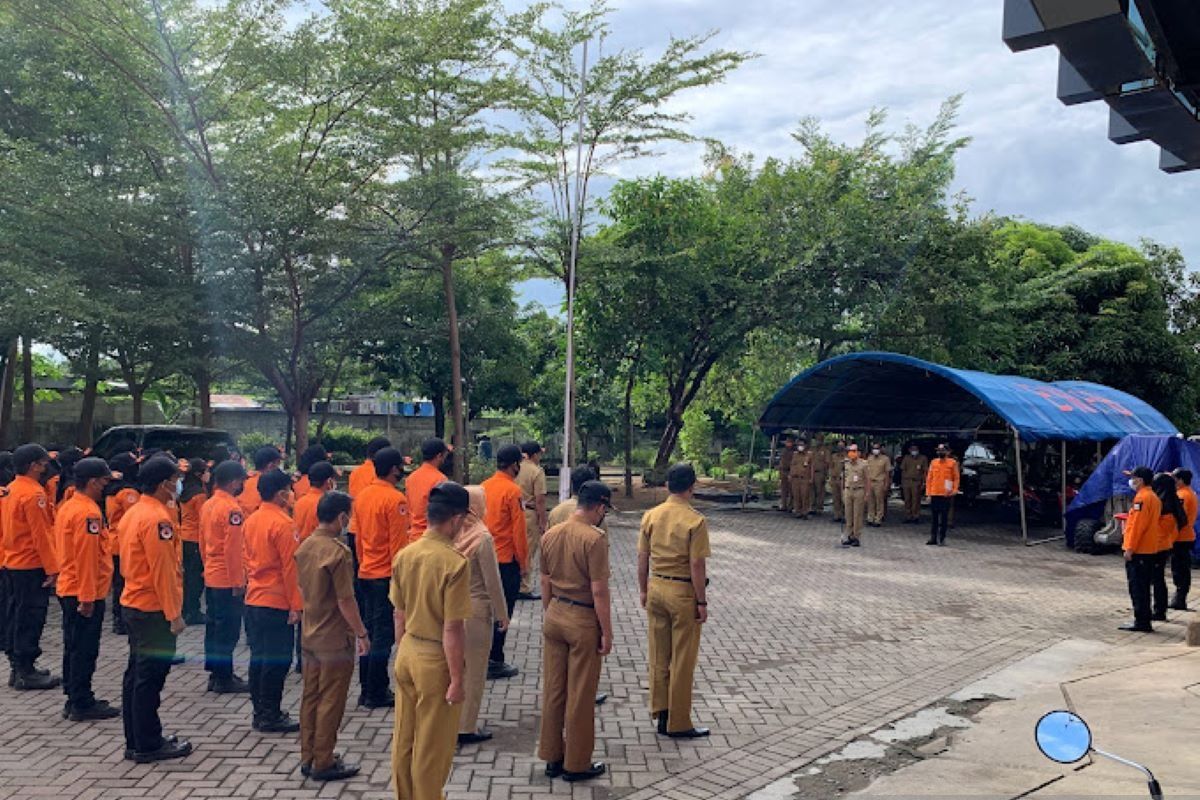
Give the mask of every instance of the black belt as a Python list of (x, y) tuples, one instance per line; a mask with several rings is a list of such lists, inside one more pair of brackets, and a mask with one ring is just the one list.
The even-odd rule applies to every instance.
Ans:
[(665, 575), (657, 573), (653, 573), (653, 577), (674, 581), (692, 583), (692, 577), (681, 577)]
[(582, 602), (559, 596), (554, 596), (553, 599), (559, 602), (574, 606), (582, 607), (592, 609), (594, 609), (594, 604)]
[(406, 631), (406, 636), (407, 636), (419, 641), (435, 644), (443, 644), (442, 639), (436, 639), (425, 637), (420, 636)]

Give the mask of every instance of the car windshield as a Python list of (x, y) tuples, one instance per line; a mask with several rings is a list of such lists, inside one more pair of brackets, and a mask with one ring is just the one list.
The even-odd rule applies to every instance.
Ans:
[(168, 450), (178, 458), (208, 458), (216, 446), (221, 445), (232, 447), (232, 442), (227, 435), (217, 432), (178, 430), (153, 430), (146, 433), (143, 442), (143, 450)]

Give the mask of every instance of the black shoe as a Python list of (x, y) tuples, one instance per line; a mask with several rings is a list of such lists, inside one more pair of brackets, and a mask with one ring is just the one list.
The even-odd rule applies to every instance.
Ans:
[(366, 695), (360, 696), (358, 705), (367, 709), (388, 708), (395, 706), (395, 697), (393, 692), (389, 690), (386, 694), (380, 697), (371, 697)]
[(589, 769), (579, 772), (570, 772), (565, 770), (561, 773), (561, 777), (564, 781), (573, 782), (588, 780), (601, 776), (606, 773), (606, 765), (602, 762), (594, 762)]
[(667, 736), (671, 738), (688, 739), (702, 738), (710, 736), (710, 730), (707, 728), (694, 728), (685, 731), (675, 732), (667, 732)]
[(68, 699), (64, 704), (61, 714), (62, 719), (69, 719), (70, 715), (72, 711), (72, 705)]
[(848, 549), (853, 546), (852, 544), (852, 540), (848, 538), (844, 538), (840, 543), (840, 547), (844, 549)]
[(667, 735), (668, 711), (660, 711), (657, 715), (656, 722), (657, 732), (662, 735)]
[(68, 717), (71, 721), (78, 722), (113, 719), (121, 716), (121, 710), (111, 705), (106, 701), (98, 700), (92, 705), (84, 709), (72, 708), (69, 713)]
[(36, 691), (53, 689), (61, 686), (61, 679), (56, 676), (52, 676), (34, 671), (16, 674), (13, 683), (13, 688), (19, 691)]
[(1173, 604), (1168, 607), (1172, 610), (1183, 611), (1190, 611), (1189, 607), (1184, 603), (1182, 604)]
[(945, 538), (941, 538), (937, 541), (938, 546), (945, 546), (946, 542)]
[(1167, 616), (1165, 612), (1161, 612), (1163, 613), (1153, 614), (1150, 621), (1167, 622)]
[(607, 692), (597, 692), (595, 699), (595, 705), (602, 705), (608, 700), (609, 696)]
[(295, 720), (285, 713), (281, 713), (276, 716), (269, 717), (264, 719), (255, 719), (252, 724), (253, 729), (260, 732), (269, 733), (291, 733), (299, 731), (300, 727), (299, 722)]
[(1135, 623), (1131, 623), (1125, 625), (1119, 626), (1118, 630), (1130, 632), (1136, 632), (1153, 633), (1153, 628), (1149, 625), (1139, 625)]
[(925, 544), (930, 546), (934, 546), (938, 545), (938, 541), (935, 539), (929, 539)]
[(127, 625), (126, 626), (123, 622), (119, 623), (114, 623), (112, 629), (113, 633), (117, 635), (124, 636), (128, 635)]
[(247, 681), (235, 675), (232, 675), (227, 678), (210, 677), (208, 691), (220, 694), (242, 694), (249, 693), (250, 689)]
[(512, 678), (519, 674), (519, 670), (516, 666), (502, 662), (489, 662), (487, 674), (487, 678), (491, 680)]
[[(134, 752), (132, 760), (138, 763), (148, 763), (185, 757), (191, 753), (193, 749), (191, 744), (186, 740), (168, 740), (164, 741), (163, 745), (158, 750), (147, 752)], [(130, 751), (126, 750), (126, 758)]]
[(547, 762), (545, 769), (545, 775), (551, 779), (560, 777), (563, 773), (562, 762)]
[(302, 763), (300, 770), (301, 774), (306, 778), (310, 776), (312, 771), (311, 767), (311, 763)]
[(850, 540), (850, 545), (853, 547), (861, 547), (861, 542), (858, 538), (854, 538)]
[(541, 599), (541, 595), (536, 592), (518, 592), (516, 599), (524, 601), (535, 601)]
[(468, 733), (458, 733), (458, 742), (460, 745), (481, 743), (493, 739), (493, 733), (484, 726), (475, 731)]
[(358, 775), (360, 771), (359, 765), (345, 762), (339, 756), (331, 766), (320, 770), (312, 771), (310, 776), (313, 780), (325, 782), (329, 781), (344, 780)]

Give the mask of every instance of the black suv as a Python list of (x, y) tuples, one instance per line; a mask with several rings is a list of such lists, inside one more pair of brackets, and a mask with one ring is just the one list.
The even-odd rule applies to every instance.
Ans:
[(195, 427), (168, 425), (124, 425), (108, 429), (97, 441), (93, 447), (93, 455), (107, 459), (122, 451), (166, 450), (180, 458), (192, 458), (209, 459), (216, 447), (223, 446), (233, 452), (237, 452), (237, 445), (231, 435), (225, 431)]

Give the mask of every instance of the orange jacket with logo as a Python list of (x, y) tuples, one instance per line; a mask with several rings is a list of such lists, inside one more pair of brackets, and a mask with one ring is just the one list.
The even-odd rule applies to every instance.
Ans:
[(318, 524), (317, 511), (317, 505), (325, 493), (325, 489), (314, 489), (310, 487), (306, 493), (299, 495), (293, 510), (293, 517), (299, 538), (302, 543), (314, 531)]
[(41, 484), (35, 479), (22, 475), (15, 478), (8, 486), (8, 496), (3, 505), (3, 518), (0, 523), (4, 538), (5, 566), (10, 569), (20, 570), (41, 568), (49, 575), (56, 575), (60, 570), (54, 542), (52, 518), (47, 497)]
[(293, 521), (286, 511), (273, 503), (264, 503), (245, 522), (245, 547), (247, 582), (245, 601), (247, 605), (290, 611), (301, 611), (303, 607), (294, 555), (299, 543)]
[(488, 530), (492, 534), (498, 562), (502, 564), (516, 561), (523, 571), (527, 569), (528, 557), (528, 547), (526, 521), (523, 506), (523, 496), (520, 488), (508, 473), (497, 471), (492, 477), (482, 482), (486, 506), (484, 522)]
[(1200, 513), (1200, 501), (1190, 486), (1183, 486), (1177, 493), (1183, 505), (1187, 518), (1187, 524), (1179, 530), (1177, 541), (1184, 542), (1194, 542), (1196, 538), (1195, 527), (1198, 513)]
[(357, 525), (355, 543), (359, 559), (359, 577), (363, 579), (390, 578), (392, 562), (395, 556), (409, 541), (409, 512), (405, 495), (386, 480), (376, 479), (355, 497), (354, 503)]
[(182, 601), (181, 547), (174, 510), (151, 495), (143, 495), (121, 520), (119, 533), (121, 569), (126, 584), (120, 600), (122, 605), (148, 612), (160, 611), (168, 621), (180, 617)]
[(58, 506), (54, 527), (56, 546), (61, 566), (56, 585), (56, 592), (59, 597), (75, 597), (81, 603), (105, 599), (111, 588), (113, 565), (110, 537), (98, 504), (85, 494), (77, 493)]
[(115, 555), (119, 555), (119, 542), (117, 538), (119, 530), (119, 524), (126, 513), (137, 503), (141, 496), (139, 492), (131, 487), (125, 487), (108, 496), (105, 501), (106, 517), (110, 536), (113, 540), (112, 549)]
[(1149, 487), (1143, 486), (1136, 494), (1124, 526), (1123, 550), (1130, 551), (1140, 555), (1154, 554), (1159, 552), (1158, 541), (1158, 528), (1161, 515), (1161, 501)]
[(238, 495), (237, 499), (247, 518), (262, 505), (262, 499), (258, 489), (258, 485), (260, 474), (256, 473), (247, 478), (244, 483), (243, 491)]
[(179, 506), (180, 520), (180, 538), (186, 542), (199, 543), (200, 516), (202, 508), (208, 499), (207, 495), (202, 492), (193, 496)]
[(199, 541), (204, 570), (205, 585), (211, 588), (229, 589), (246, 585), (244, 558), (244, 512), (234, 496), (218, 488), (201, 509)]
[(432, 489), (447, 478), (441, 470), (431, 464), (424, 463), (406, 478), (405, 485), (405, 492), (410, 507), (411, 521), (409, 539), (414, 540), (422, 535), (427, 527), (426, 511)]
[[(348, 492), (356, 501), (361, 492), (377, 478), (373, 462), (369, 459), (351, 471), (348, 480)], [(349, 530), (353, 533), (357, 533), (356, 502), (352, 508)]]
[(930, 497), (951, 497), (957, 494), (960, 483), (960, 473), (957, 461), (952, 458), (934, 458), (929, 464), (926, 480), (926, 495)]

